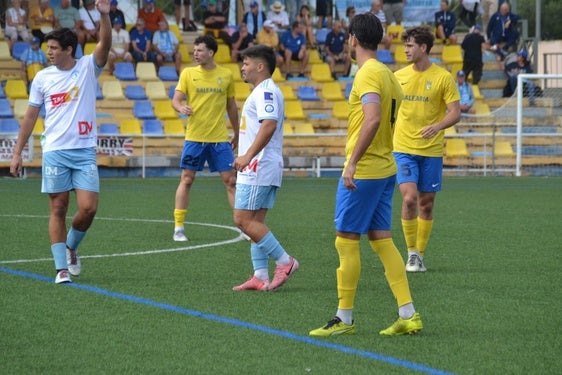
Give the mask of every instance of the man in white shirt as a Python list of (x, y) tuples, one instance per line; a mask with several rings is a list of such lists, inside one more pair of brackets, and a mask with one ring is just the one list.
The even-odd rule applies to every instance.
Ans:
[(113, 74), (115, 67), (115, 62), (119, 60), (127, 62), (133, 62), (133, 57), (129, 51), (130, 45), (130, 36), (128, 32), (122, 28), (123, 22), (121, 18), (118, 17), (113, 20), (114, 25), (112, 31), (112, 45), (109, 53), (108, 64), (108, 69), (110, 74)]
[(285, 6), (281, 2), (277, 0), (270, 6), (270, 10), (267, 14), (267, 19), (273, 22), (274, 26), (274, 31), (281, 33), (289, 29), (289, 18), (288, 14), (285, 10)]
[(98, 29), (99, 31), (101, 15), (95, 6), (95, 0), (83, 0), (83, 8), (80, 9), (79, 12), (81, 20), (81, 26), (84, 37), (84, 43), (91, 42), (98, 42), (99, 38)]

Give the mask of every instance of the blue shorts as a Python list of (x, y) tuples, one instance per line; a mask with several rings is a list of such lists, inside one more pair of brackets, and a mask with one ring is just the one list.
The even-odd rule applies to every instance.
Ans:
[(337, 231), (362, 234), (366, 234), (370, 230), (391, 230), (392, 208), (392, 201), (395, 185), (395, 175), (390, 177), (381, 179), (359, 179), (354, 181), (357, 188), (356, 190), (350, 190), (345, 187), (343, 183), (343, 178), (340, 178), (336, 195), (335, 220), (335, 227)]
[(42, 171), (42, 185), (41, 192), (46, 193), (58, 193), (70, 191), (75, 189), (95, 192), (99, 192), (99, 178), (96, 160), (96, 152), (95, 148), (87, 148), (85, 149), (75, 149), (51, 151), (43, 154)]
[(189, 141), (185, 141), (181, 157), (180, 166), (182, 169), (186, 169), (194, 171), (202, 171), (206, 161), (211, 172), (223, 172), (233, 170), (232, 165), (234, 161), (234, 156), (230, 142), (208, 143)]
[(274, 186), (266, 186), (250, 185), (237, 183), (235, 197), (234, 208), (240, 210), (247, 210), (256, 211), (262, 209), (271, 209), (274, 205), (275, 200), (278, 187)]
[(403, 183), (412, 182), (417, 185), (418, 191), (423, 192), (437, 192), (441, 190), (442, 181), (443, 157), (428, 157), (403, 153), (394, 152), (394, 155), (398, 170), (397, 181), (399, 185)]

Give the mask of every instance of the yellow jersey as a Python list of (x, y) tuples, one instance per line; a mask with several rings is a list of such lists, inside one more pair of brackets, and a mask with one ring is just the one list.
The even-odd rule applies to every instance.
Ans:
[(224, 142), (229, 140), (228, 130), (226, 124), (226, 117), (227, 99), (235, 97), (233, 75), (229, 69), (218, 66), (211, 70), (206, 70), (199, 66), (186, 68), (181, 72), (176, 89), (186, 95), (188, 105), (192, 107), (193, 111), (192, 115), (188, 119), (185, 140), (211, 143)]
[(414, 71), (412, 63), (410, 65), (395, 72), (395, 76), (399, 81), (404, 94), (402, 103), (398, 115), (394, 137), (394, 151), (422, 156), (437, 157), (443, 157), (443, 147), (444, 131), (440, 131), (436, 136), (430, 139), (423, 139), (420, 132), (424, 127), (434, 124), (442, 120), (446, 113), (446, 105), (452, 102), (460, 100), (460, 94), (451, 73), (433, 63), (430, 68), (423, 72)]
[(350, 93), (348, 101), (349, 119), (346, 146), (346, 165), (357, 143), (359, 135), (364, 119), (364, 115), (362, 107), (362, 97), (369, 93), (377, 93), (380, 97), (380, 124), (373, 140), (357, 164), (356, 172), (354, 177), (358, 179), (374, 179), (390, 177), (396, 173), (396, 165), (392, 154), (393, 148), (392, 142), (394, 123), (402, 98), (402, 91), (398, 82), (391, 71), (383, 64), (374, 59), (368, 59), (357, 72)]

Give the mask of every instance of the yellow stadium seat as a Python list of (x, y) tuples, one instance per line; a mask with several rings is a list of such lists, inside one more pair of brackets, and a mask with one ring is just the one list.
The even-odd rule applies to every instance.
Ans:
[(150, 100), (162, 100), (169, 99), (164, 83), (161, 81), (150, 81), (146, 83), (145, 88), (145, 92), (147, 96)]
[(287, 85), (279, 85), (279, 87), (283, 95), (285, 100), (296, 100), (298, 99), (293, 90), (291, 86)]
[(474, 97), (476, 100), (480, 100), (484, 99), (483, 95), (482, 95), (478, 85), (476, 84), (472, 84), (472, 86)]
[(463, 61), (461, 46), (459, 44), (455, 44), (453, 45), (447, 45), (443, 46), (442, 54), (441, 59), (443, 63), (448, 64), (462, 63)]
[(159, 80), (154, 63), (150, 62), (138, 62), (135, 71), (138, 78), (139, 79), (145, 81), (157, 81)]
[(168, 119), (164, 120), (164, 133), (170, 135), (174, 135), (179, 134), (183, 135), (185, 133), (185, 129), (184, 120), (177, 118), (175, 119)]
[(242, 82), (243, 80), (241, 76), (240, 66), (236, 63), (225, 63), (221, 65), (222, 67), (229, 69), (232, 73), (234, 82)]
[(192, 62), (192, 60), (189, 51), (188, 45), (183, 43), (180, 43), (179, 48), (179, 50), (178, 50), (181, 56), (181, 62), (185, 64), (188, 64)]
[(11, 56), (9, 44), (7, 41), (3, 40), (1, 41), (0, 42), (0, 61), (10, 61), (12, 60), (12, 56)]
[(83, 54), (85, 55), (92, 54), (94, 51), (97, 45), (97, 43), (95, 42), (88, 42), (84, 44)]
[(154, 100), (153, 103), (154, 113), (157, 118), (161, 120), (172, 119), (178, 119), (178, 114), (173, 108), (171, 104), (171, 100), (167, 99), (165, 100)]
[(509, 141), (497, 141), (495, 144), (494, 151), (494, 155), (497, 157), (513, 157), (516, 155), (512, 148), (512, 147)]
[(5, 84), (4, 91), (6, 95), (9, 99), (28, 98), (27, 87), (25, 81), (18, 79), (8, 79)]
[(29, 65), (26, 67), (27, 78), (29, 81), (33, 80), (35, 76), (43, 67), (40, 63), (33, 63)]
[(304, 112), (301, 101), (296, 100), (287, 100), (289, 101), (285, 101), (285, 115), (287, 119), (294, 120), (303, 120), (307, 118)]
[(490, 110), (489, 105), (485, 102), (481, 100), (476, 100), (473, 106), (474, 111), (475, 109), (475, 114), (479, 115), (483, 115), (490, 114), (491, 111)]
[(386, 35), (390, 37), (391, 39), (391, 43), (396, 44), (401, 44), (402, 42), (401, 36), (404, 31), (404, 26), (402, 25), (398, 25), (394, 24), (392, 25), (388, 25), (386, 29)]
[(447, 157), (451, 157), (468, 158), (469, 154), (468, 153), (467, 145), (464, 139), (447, 139), (445, 146), (445, 153)]
[(169, 24), (169, 31), (171, 31), (177, 38), (180, 44), (182, 43), (183, 39), (178, 25), (176, 24)]
[(295, 134), (315, 134), (314, 128), (312, 124), (310, 123), (295, 123), (293, 126), (294, 130), (293, 130)]
[(116, 80), (108, 80), (103, 82), (102, 90), (102, 94), (105, 100), (125, 100), (126, 98), (123, 91), (120, 81)]
[(324, 99), (330, 101), (336, 101), (345, 100), (345, 98), (340, 85), (338, 82), (327, 82), (322, 85), (321, 96)]
[(248, 96), (250, 95), (251, 91), (250, 86), (248, 83), (242, 82), (234, 82), (235, 86), (235, 99), (239, 101), (245, 101)]
[(318, 49), (314, 48), (310, 49), (308, 49), (309, 55), (309, 62), (310, 64), (314, 64), (323, 63), (324, 62), (321, 57), (319, 53)]
[(312, 64), (311, 67), (311, 79), (317, 82), (321, 82), (321, 83), (334, 81), (333, 77), (332, 76), (329, 64), (323, 63), (320, 63), (316, 64)]
[(283, 127), (283, 134), (286, 135), (290, 135), (294, 134), (292, 125), (290, 123), (284, 122)]
[(44, 131), (44, 120), (42, 117), (38, 117), (35, 123), (33, 130), (33, 134), (42, 134)]
[(336, 119), (345, 120), (347, 120), (349, 115), (348, 110), (348, 105), (347, 101), (341, 100), (342, 101), (337, 101), (333, 103), (332, 114)]
[(405, 46), (402, 44), (400, 44), (395, 47), (394, 54), (394, 58), (397, 64), (407, 64), (409, 63), (406, 57), (405, 50)]
[(121, 134), (130, 135), (142, 134), (141, 125), (139, 120), (134, 118), (129, 118), (121, 120), (120, 125), (120, 132)]
[(28, 99), (23, 98), (19, 98), (14, 100), (13, 105), (13, 109), (14, 117), (21, 119), (24, 117), (26, 110), (27, 112), (28, 103)]
[(218, 44), (218, 48), (217, 52), (214, 56), (214, 61), (218, 64), (230, 63), (232, 61), (229, 47), (225, 44)]
[(281, 71), (278, 67), (276, 67), (272, 76), (272, 79), (277, 83), (286, 81), (286, 79), (283, 75)]
[(456, 79), (458, 71), (462, 70), (463, 63), (455, 63), (451, 65), (451, 74), (456, 81)]
[(444, 130), (444, 134), (447, 135), (453, 135), (457, 134), (457, 132), (455, 126), (450, 126), (452, 127), (449, 127)]

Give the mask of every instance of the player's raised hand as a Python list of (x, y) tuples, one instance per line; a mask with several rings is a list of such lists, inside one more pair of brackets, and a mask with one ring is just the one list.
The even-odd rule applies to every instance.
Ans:
[(96, 7), (100, 14), (109, 14), (110, 8), (110, 0), (96, 0)]

